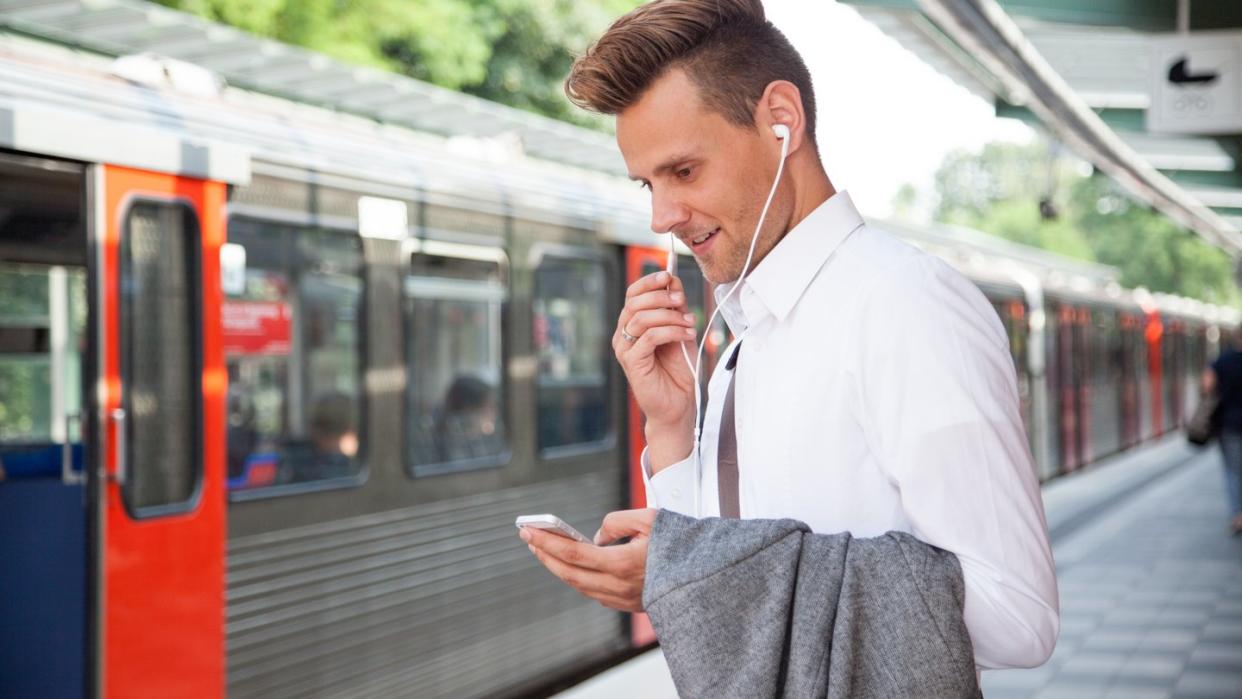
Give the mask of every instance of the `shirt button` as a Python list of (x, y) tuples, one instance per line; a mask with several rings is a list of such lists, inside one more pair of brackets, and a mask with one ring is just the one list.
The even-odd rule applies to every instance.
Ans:
[(675, 498), (680, 498), (681, 494), (679, 488), (674, 488), (671, 493), (672, 497)]

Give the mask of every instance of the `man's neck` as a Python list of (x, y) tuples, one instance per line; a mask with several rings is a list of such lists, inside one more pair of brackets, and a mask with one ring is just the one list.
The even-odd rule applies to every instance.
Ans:
[(794, 203), (793, 212), (790, 218), (786, 234), (837, 192), (823, 168), (817, 156), (811, 162), (791, 163), (799, 172), (790, 179), (794, 187)]

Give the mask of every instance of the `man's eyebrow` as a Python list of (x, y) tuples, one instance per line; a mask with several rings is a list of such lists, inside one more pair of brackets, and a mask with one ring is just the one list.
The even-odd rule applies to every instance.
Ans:
[[(665, 172), (673, 170), (680, 164), (695, 158), (695, 154), (687, 152), (667, 159), (661, 164), (656, 167), (653, 172), (653, 176), (657, 176)], [(629, 179), (635, 181), (644, 181), (645, 178), (632, 174), (628, 174)]]

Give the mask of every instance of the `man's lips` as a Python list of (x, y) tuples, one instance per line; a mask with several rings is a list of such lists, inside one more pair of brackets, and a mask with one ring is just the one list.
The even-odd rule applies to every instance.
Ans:
[(693, 249), (697, 249), (711, 241), (719, 231), (719, 227), (705, 233), (701, 233), (691, 237), (683, 238), (683, 242), (689, 247)]

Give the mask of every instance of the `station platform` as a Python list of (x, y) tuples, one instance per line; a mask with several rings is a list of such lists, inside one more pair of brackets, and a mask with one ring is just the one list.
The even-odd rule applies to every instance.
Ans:
[[(1242, 537), (1231, 537), (1218, 448), (1194, 450), (1177, 434), (1155, 444), (1111, 458), (1088, 470), (1052, 481), (1043, 491), (1057, 565), (1062, 615), (1061, 634), (1051, 660), (1036, 669), (983, 672), (983, 694), (990, 699), (1120, 697), (1137, 699), (1223, 697), (1242, 699)], [(636, 696), (652, 699), (677, 696), (661, 652), (656, 648), (556, 696), (560, 699), (607, 699)]]

